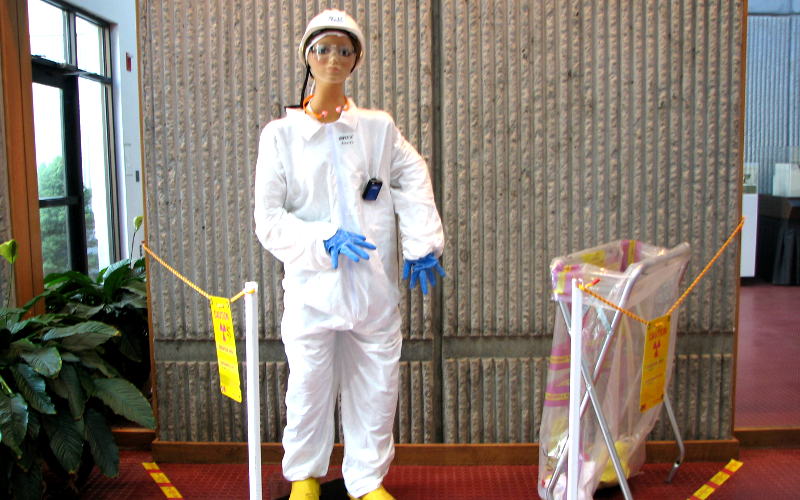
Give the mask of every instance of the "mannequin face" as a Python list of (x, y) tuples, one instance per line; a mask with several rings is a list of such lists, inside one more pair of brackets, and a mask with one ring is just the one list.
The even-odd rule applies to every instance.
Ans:
[(343, 36), (329, 35), (315, 43), (308, 55), (307, 60), (316, 84), (330, 84), (339, 85), (343, 84), (351, 72), (356, 60), (353, 44), (349, 37)]

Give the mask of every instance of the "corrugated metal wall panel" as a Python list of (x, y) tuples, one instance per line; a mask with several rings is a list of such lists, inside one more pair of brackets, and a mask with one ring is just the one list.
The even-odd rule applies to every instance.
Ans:
[[(542, 407), (544, 399), (547, 357), (539, 358), (467, 358), (446, 360), (444, 366), (444, 443), (517, 442), (539, 441)], [(684, 439), (726, 439), (732, 425), (730, 407), (732, 396), (729, 382), (732, 371), (732, 354), (693, 354), (678, 356), (675, 361), (675, 370), (669, 392)], [(655, 440), (671, 440), (675, 437), (666, 416), (663, 415), (648, 438)]]
[(474, 443), (497, 442), (511, 443), (536, 441), (538, 437), (542, 407), (544, 399), (544, 379), (546, 374), (547, 358), (462, 358), (445, 360), (443, 369), (444, 443)]
[[(216, 362), (200, 361), (166, 361), (157, 363), (159, 393), (169, 395), (159, 399), (159, 439), (167, 441), (245, 441), (245, 406), (221, 395), (217, 389), (219, 382), (218, 370)], [(431, 390), (434, 385), (433, 366), (432, 362), (402, 362), (400, 366), (400, 396), (395, 428), (398, 443), (427, 443), (436, 442), (435, 402)], [(284, 399), (288, 377), (288, 365), (284, 362), (266, 362), (259, 365), (261, 385), (262, 442), (279, 442), (286, 422), (286, 410)], [(335, 419), (335, 441), (341, 442), (338, 404)], [(246, 381), (242, 380), (243, 394), (246, 390)], [(244, 373), (245, 365), (241, 362), (240, 373)]]
[[(444, 261), (449, 276), (433, 298), (407, 293), (401, 303), (406, 341), (396, 435), (398, 442), (527, 442), (536, 441), (554, 310), (549, 298), (548, 264), (554, 257), (614, 239), (637, 238), (665, 247), (689, 240), (694, 252), (687, 279), (697, 274), (738, 220), (740, 53), (742, 2), (587, 1), (393, 2), (348, 0), (334, 3), (354, 14), (368, 37), (367, 58), (347, 90), (362, 107), (382, 108), (392, 113), (402, 131), (429, 161), (448, 240)], [(252, 232), (252, 183), (259, 131), (266, 122), (282, 114), (282, 105), (296, 102), (303, 73), (293, 48), (308, 19), (329, 2), (187, 1), (139, 0), (148, 232), (149, 246), (211, 294), (232, 296), (248, 280), (259, 281), (264, 389), (265, 441), (279, 441), (285, 414), (282, 403), (286, 372), (279, 335), (282, 296), (280, 264), (260, 247)], [(214, 389), (201, 420), (185, 422), (188, 398), (181, 385), (191, 365), (214, 365), (207, 301), (156, 265), (150, 267), (163, 440), (240, 439), (230, 431), (211, 430), (221, 422), (236, 423)], [(678, 371), (697, 374), (713, 365), (691, 356), (730, 356), (735, 304), (735, 254), (728, 252), (681, 309)], [(723, 360), (717, 381), (702, 386), (699, 379), (676, 385), (674, 396), (698, 422), (684, 419), (698, 438), (729, 435), (731, 374)], [(213, 371), (193, 373), (207, 377), (203, 391), (216, 384)], [(237, 328), (240, 310), (234, 305)]]
[[(693, 354), (689, 355), (678, 355), (675, 361), (675, 369), (670, 385), (669, 394), (682, 435), (685, 440), (702, 439), (728, 439), (732, 423), (731, 402), (733, 397), (731, 385), (727, 382), (732, 378), (733, 364), (733, 356), (729, 354)], [(648, 437), (651, 440), (674, 440), (674, 435), (665, 411)]]
[[(446, 360), (444, 364), (444, 443), (533, 442), (538, 440), (548, 358), (463, 358)], [(212, 362), (164, 362), (156, 364), (159, 371), (159, 390), (170, 388), (171, 397), (161, 400), (159, 406), (160, 439), (167, 441), (244, 441), (244, 407), (208, 389), (218, 383), (217, 366)], [(677, 356), (670, 392), (684, 439), (722, 439), (728, 437), (731, 421), (730, 403), (732, 399), (731, 386), (727, 383), (732, 373), (732, 354), (693, 354)], [(399, 443), (436, 443), (432, 406), (436, 404), (429, 392), (433, 384), (431, 363), (405, 362), (401, 364), (400, 401), (395, 429)], [(268, 362), (261, 365), (262, 389), (262, 441), (279, 442), (286, 417), (283, 399), (288, 371), (285, 363)], [(656, 440), (668, 440), (674, 437), (666, 419), (662, 418), (649, 437)], [(337, 441), (342, 440), (337, 430)]]
[(789, 80), (787, 86), (790, 96), (789, 108), (788, 143), (790, 149), (788, 161), (789, 160), (795, 163), (800, 163), (800, 92), (796, 91), (800, 88), (800, 15), (794, 15), (790, 21), (790, 29), (792, 34), (790, 52), (790, 59), (792, 62), (789, 73)]
[[(688, 440), (705, 439), (724, 439), (730, 437), (730, 431), (732, 427), (731, 406), (733, 395), (729, 381), (732, 374), (733, 358), (732, 354), (692, 354), (677, 356), (670, 394), (678, 423), (684, 439)], [(671, 439), (672, 432), (664, 421), (649, 437), (655, 439)]]
[(745, 161), (759, 163), (758, 189), (760, 193), (772, 193), (774, 164), (789, 161), (800, 162), (800, 94), (797, 90), (800, 86), (800, 15), (785, 16), (748, 16), (746, 104)]
[(159, 424), (159, 439), (167, 441), (246, 441), (244, 406), (222, 395), (218, 390), (207, 390), (219, 382), (217, 365), (213, 362), (164, 361), (155, 363), (159, 375), (157, 388), (160, 394), (169, 394), (168, 398), (159, 398), (158, 412)]
[(435, 407), (438, 403), (434, 400), (433, 389), (436, 383), (433, 362), (426, 361), (400, 362), (400, 392), (395, 429), (396, 442), (403, 443), (431, 443), (436, 442), (436, 422), (434, 418), (438, 411)]
[[(444, 294), (444, 332), (446, 336), (548, 335), (550, 331), (549, 281), (544, 271), (551, 258), (614, 239), (633, 237), (668, 247), (687, 239), (696, 251), (689, 274), (697, 274), (738, 221), (738, 118), (741, 21), (741, 3), (706, 5), (688, 1), (681, 4), (665, 2), (610, 2), (604, 7), (592, 2), (533, 2), (526, 4), (443, 2), (442, 11), (442, 207), (453, 258), (448, 263), (452, 277)], [(694, 331), (732, 331), (733, 303), (728, 269), (733, 269), (733, 259), (726, 255), (726, 261), (688, 302), (682, 327)]]

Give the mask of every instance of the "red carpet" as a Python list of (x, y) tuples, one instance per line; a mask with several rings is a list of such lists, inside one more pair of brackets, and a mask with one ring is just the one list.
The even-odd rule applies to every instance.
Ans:
[[(538, 498), (535, 489), (537, 468), (533, 466), (394, 466), (386, 478), (385, 486), (398, 500), (475, 499), (521, 500)], [(710, 500), (741, 499), (760, 499), (779, 500), (800, 498), (800, 479), (797, 473), (800, 468), (800, 449), (764, 450), (744, 449), (739, 459), (745, 464), (710, 496)], [(159, 464), (162, 471), (185, 499), (248, 500), (247, 466), (242, 464), (201, 465), (175, 464)], [(648, 500), (669, 499), (687, 499), (727, 464), (701, 462), (683, 464), (672, 485), (663, 482), (671, 466), (667, 464), (646, 465), (641, 474), (629, 481), (635, 498)], [(90, 478), (85, 498), (100, 500), (158, 500), (167, 498), (141, 465), (152, 460), (148, 452), (122, 452), (120, 478), (108, 479), (96, 472)], [(263, 499), (286, 495), (286, 490), (277, 465), (262, 467)], [(597, 492), (597, 499), (623, 499), (618, 489)], [(337, 474), (333, 468), (331, 478)]]
[(762, 284), (742, 285), (740, 291), (740, 312), (735, 404), (735, 427), (800, 427), (800, 370), (797, 366), (800, 359), (800, 286), (778, 286)]

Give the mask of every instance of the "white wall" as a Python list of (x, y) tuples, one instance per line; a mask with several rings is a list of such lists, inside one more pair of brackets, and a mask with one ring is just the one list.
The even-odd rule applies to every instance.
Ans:
[[(70, 4), (109, 23), (112, 27), (110, 32), (113, 83), (114, 88), (113, 103), (115, 114), (116, 156), (118, 188), (117, 192), (120, 209), (120, 234), (122, 257), (127, 257), (131, 247), (130, 238), (134, 231), (133, 220), (136, 216), (144, 214), (141, 179), (140, 116), (139, 105), (136, 0), (69, 0)], [(140, 257), (140, 243), (144, 232), (142, 227), (136, 236), (133, 257)], [(126, 70), (126, 54), (131, 57), (131, 71)]]

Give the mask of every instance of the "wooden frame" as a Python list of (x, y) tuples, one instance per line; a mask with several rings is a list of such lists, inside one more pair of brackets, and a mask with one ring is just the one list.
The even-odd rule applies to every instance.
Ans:
[[(30, 43), (28, 33), (27, 0), (0, 0), (0, 57), (2, 68), (5, 135), (12, 236), (18, 243), (18, 257), (15, 264), (15, 288), (17, 304), (22, 304), (43, 291), (43, 276), (39, 220), (38, 189), (35, 160)], [(43, 312), (43, 306), (38, 303), (34, 312)]]

